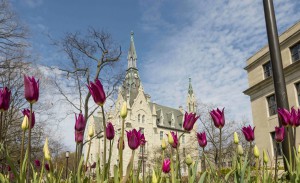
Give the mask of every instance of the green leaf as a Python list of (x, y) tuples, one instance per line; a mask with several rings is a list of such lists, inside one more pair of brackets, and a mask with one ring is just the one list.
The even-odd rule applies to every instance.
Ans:
[(206, 180), (205, 179), (207, 172), (205, 171), (201, 176), (198, 182), (198, 183), (202, 183)]

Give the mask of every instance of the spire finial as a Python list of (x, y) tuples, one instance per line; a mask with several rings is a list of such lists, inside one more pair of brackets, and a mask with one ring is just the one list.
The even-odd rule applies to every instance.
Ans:
[(189, 77), (189, 83), (191, 83), (191, 77)]
[(132, 32), (131, 30), (131, 36), (135, 35), (134, 34), (133, 30)]
[(188, 92), (190, 95), (193, 94), (192, 84), (191, 81), (191, 77), (189, 77), (189, 85)]

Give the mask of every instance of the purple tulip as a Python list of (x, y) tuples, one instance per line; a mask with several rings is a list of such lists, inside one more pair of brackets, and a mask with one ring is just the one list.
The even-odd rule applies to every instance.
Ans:
[(186, 131), (190, 131), (192, 130), (195, 123), (197, 121), (200, 116), (196, 116), (196, 114), (194, 113), (189, 113), (185, 112), (185, 116), (184, 120), (183, 127)]
[(32, 75), (31, 79), (29, 76), (24, 75), (24, 82), (25, 90), (24, 88), (25, 93), (25, 97), (28, 102), (32, 104), (38, 101), (39, 95), (39, 80), (36, 81), (34, 77)]
[(162, 167), (162, 171), (167, 174), (168, 173), (170, 172), (170, 163), (171, 163), (170, 159), (165, 159), (163, 162)]
[(38, 159), (34, 160), (34, 162), (35, 166), (39, 168), (41, 165), (40, 161)]
[(140, 141), (140, 145), (143, 146), (145, 145), (147, 141), (146, 142), (144, 134), (141, 134)]
[(288, 126), (290, 123), (291, 114), (290, 113), (287, 109), (281, 108), (278, 109), (278, 114), (280, 115), (278, 115), (281, 121), (283, 126)]
[(45, 169), (48, 171), (50, 171), (50, 167), (48, 163), (45, 164)]
[[(120, 144), (119, 146), (120, 137), (118, 140), (117, 146), (118, 150), (119, 148)], [(124, 139), (123, 142), (123, 151), (125, 147)]]
[(95, 103), (100, 106), (104, 106), (102, 105), (104, 104), (106, 99), (106, 95), (104, 91), (103, 86), (98, 78), (97, 80), (96, 78), (95, 83), (91, 82), (90, 81), (90, 85), (87, 86), (93, 98)]
[(83, 131), (85, 130), (86, 122), (82, 113), (81, 112), (78, 116), (78, 118), (76, 114), (75, 115), (75, 121), (76, 119), (75, 127), (75, 131)]
[(141, 140), (141, 132), (136, 130), (137, 129), (134, 129), (130, 131), (125, 131), (127, 132), (128, 146), (133, 150), (137, 149), (139, 147)]
[(95, 162), (89, 167), (92, 169), (96, 168), (96, 162)]
[(211, 116), (213, 120), (214, 124), (216, 128), (222, 128), (225, 124), (224, 109), (223, 107), (222, 112), (218, 107), (216, 110), (212, 110), (210, 113)]
[(199, 146), (201, 146), (203, 149), (207, 144), (206, 133), (204, 132), (200, 133), (197, 133), (197, 138)]
[(7, 111), (9, 107), (10, 103), (11, 92), (6, 86), (5, 88), (1, 90), (0, 88), (0, 111)]
[[(24, 109), (22, 112), (25, 117), (25, 114), (28, 118), (29, 121), (30, 119), (30, 110), (28, 109)], [(32, 129), (34, 127), (35, 123), (35, 115), (33, 111), (32, 113), (31, 128)]]
[(284, 140), (285, 129), (284, 128), (286, 127), (275, 127), (275, 138), (276, 142), (280, 143), (281, 142)]
[(7, 171), (10, 172), (11, 170), (11, 168), (8, 164), (7, 166)]
[(296, 127), (300, 125), (299, 122), (299, 114), (297, 110), (293, 107), (291, 108), (290, 117), (289, 124), (294, 127)]
[[(176, 133), (172, 131), (170, 132), (173, 138), (174, 142), (172, 145), (173, 148), (177, 148), (178, 144), (178, 140), (177, 133)], [(167, 135), (168, 137), (168, 134)]]
[(255, 126), (252, 130), (252, 127), (250, 125), (247, 127), (243, 127), (242, 129), (243, 135), (244, 133), (245, 139), (249, 142), (251, 142), (255, 139), (254, 134)]
[(115, 134), (114, 128), (111, 122), (109, 122), (107, 123), (106, 132), (106, 137), (108, 140), (112, 140), (114, 138)]
[(83, 141), (84, 135), (84, 131), (75, 131), (75, 142), (78, 143), (82, 143)]

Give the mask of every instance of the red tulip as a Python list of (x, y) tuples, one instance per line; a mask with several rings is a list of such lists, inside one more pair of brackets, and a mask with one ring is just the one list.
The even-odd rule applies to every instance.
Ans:
[(11, 168), (8, 164), (7, 166), (7, 171), (10, 172), (11, 170)]
[(275, 138), (276, 142), (280, 143), (281, 142), (285, 139), (284, 138), (285, 131), (284, 127), (275, 127)]
[(144, 146), (147, 141), (146, 142), (144, 134), (141, 134), (140, 141), (140, 145), (143, 146)]
[[(24, 109), (22, 112), (24, 116), (26, 115), (30, 121), (30, 110), (28, 109)], [(32, 112), (31, 126), (31, 130), (34, 126), (35, 124), (35, 116), (34, 112)]]
[(75, 115), (75, 119), (76, 121), (75, 126), (75, 130), (78, 131), (83, 131), (85, 130), (86, 122), (82, 113), (81, 112), (78, 116), (78, 118), (76, 114)]
[(106, 99), (106, 95), (104, 91), (103, 86), (98, 78), (97, 80), (96, 78), (95, 83), (91, 82), (89, 82), (91, 83), (87, 86), (93, 98), (95, 103), (100, 106), (104, 106), (102, 105), (104, 104)]
[[(170, 132), (174, 141), (173, 144), (171, 144), (173, 148), (177, 148), (178, 144), (178, 140), (177, 133), (170, 131), (172, 132)], [(168, 134), (167, 135), (168, 137)]]
[(222, 112), (218, 107), (216, 110), (212, 110), (210, 113), (211, 116), (213, 120), (215, 127), (220, 128), (222, 128), (225, 124), (224, 109), (223, 107)]
[(185, 117), (183, 125), (183, 127), (186, 131), (190, 131), (192, 130), (195, 123), (198, 119), (200, 116), (196, 116), (196, 114), (194, 113), (189, 113), (185, 112)]
[(10, 103), (11, 92), (6, 86), (5, 88), (1, 90), (0, 88), (0, 111), (7, 111), (9, 107)]
[(141, 132), (136, 130), (137, 129), (134, 129), (130, 131), (125, 131), (127, 132), (128, 146), (133, 150), (137, 149), (139, 147), (141, 140)]
[(297, 110), (293, 109), (295, 108), (293, 107), (292, 106), (290, 114), (290, 118), (289, 122), (291, 126), (296, 127), (300, 125), (299, 122), (299, 116), (300, 116)]
[(34, 162), (35, 166), (39, 168), (41, 165), (39, 160), (38, 159), (34, 160)]
[(170, 172), (170, 163), (171, 163), (170, 159), (165, 159), (163, 162), (162, 167), (162, 171), (167, 174), (168, 173)]
[(38, 101), (39, 95), (39, 80), (36, 81), (34, 77), (32, 75), (31, 79), (29, 76), (24, 75), (24, 79), (25, 93), (25, 97), (28, 102), (32, 104)]
[(44, 165), (46, 170), (49, 171), (50, 171), (50, 167), (48, 163), (47, 163)]
[(243, 135), (244, 133), (245, 139), (249, 142), (251, 142), (255, 139), (254, 134), (255, 126), (252, 130), (252, 127), (250, 125), (247, 127), (243, 127), (242, 129)]
[(207, 144), (206, 133), (204, 132), (200, 133), (197, 133), (197, 138), (199, 146), (201, 146), (203, 149)]
[(89, 167), (92, 169), (94, 169), (96, 166), (96, 162), (95, 162)]
[(76, 131), (75, 129), (75, 141), (76, 143), (80, 143), (83, 142), (84, 135), (84, 131)]
[(112, 140), (114, 138), (115, 134), (114, 128), (111, 122), (109, 122), (107, 123), (106, 132), (106, 137), (108, 140)]

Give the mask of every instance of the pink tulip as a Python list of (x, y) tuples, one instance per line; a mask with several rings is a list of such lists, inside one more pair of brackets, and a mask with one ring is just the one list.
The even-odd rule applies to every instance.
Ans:
[(280, 143), (281, 142), (284, 140), (285, 129), (284, 128), (286, 127), (275, 127), (275, 138), (276, 142)]
[(286, 109), (282, 108), (281, 110), (279, 107), (278, 112), (279, 115), (278, 115), (281, 121), (283, 126), (287, 126), (290, 125), (290, 120), (291, 116), (290, 112)]
[(104, 106), (102, 105), (104, 104), (106, 99), (106, 95), (104, 91), (103, 86), (98, 78), (97, 80), (96, 78), (95, 83), (91, 82), (89, 82), (91, 83), (87, 86), (93, 98), (95, 103), (100, 106)]
[(167, 174), (168, 173), (170, 172), (170, 163), (171, 163), (170, 159), (165, 159), (163, 162), (162, 167), (162, 171)]
[[(22, 112), (24, 116), (26, 115), (30, 121), (30, 110), (28, 109), (24, 109)], [(34, 127), (35, 123), (35, 115), (33, 111), (32, 113), (31, 128), (32, 129)]]
[[(172, 132), (170, 132), (174, 141), (174, 143), (172, 145), (173, 148), (177, 148), (178, 146), (178, 142), (177, 131), (176, 133), (171, 131)], [(168, 137), (168, 134), (167, 135)]]
[(111, 122), (109, 122), (107, 123), (106, 132), (106, 137), (108, 140), (112, 140), (114, 138), (115, 134), (114, 128)]
[(84, 135), (84, 131), (75, 131), (75, 142), (78, 143), (82, 143), (83, 141)]
[(36, 81), (34, 77), (33, 76), (31, 77), (24, 75), (24, 84), (25, 90), (24, 88), (25, 93), (25, 97), (28, 102), (32, 104), (38, 101), (39, 95), (39, 80)]
[(189, 113), (185, 112), (185, 117), (183, 125), (183, 127), (186, 131), (190, 131), (192, 130), (195, 123), (198, 119), (200, 116), (196, 116), (196, 114), (194, 113)]
[(201, 146), (203, 149), (207, 144), (206, 133), (204, 132), (200, 133), (197, 133), (197, 138), (199, 146)]
[(78, 131), (83, 131), (85, 130), (86, 122), (82, 113), (81, 112), (78, 116), (78, 118), (76, 114), (75, 115), (75, 121), (76, 119), (75, 126), (75, 130)]
[(212, 117), (214, 124), (216, 128), (223, 128), (223, 127), (225, 124), (224, 107), (222, 110), (222, 112), (218, 107), (216, 110), (212, 110), (210, 113), (211, 117)]
[(244, 133), (245, 139), (249, 142), (251, 142), (255, 139), (254, 134), (255, 126), (252, 130), (252, 127), (250, 125), (247, 127), (243, 127), (242, 129), (243, 135)]
[(1, 90), (0, 88), (0, 111), (7, 111), (9, 107), (10, 103), (11, 92), (6, 86), (5, 88)]
[(144, 134), (141, 134), (140, 141), (140, 145), (143, 146), (144, 146), (147, 141), (146, 142)]
[(137, 149), (139, 147), (141, 140), (141, 132), (136, 130), (137, 129), (134, 129), (130, 131), (127, 131), (128, 146), (133, 150)]

